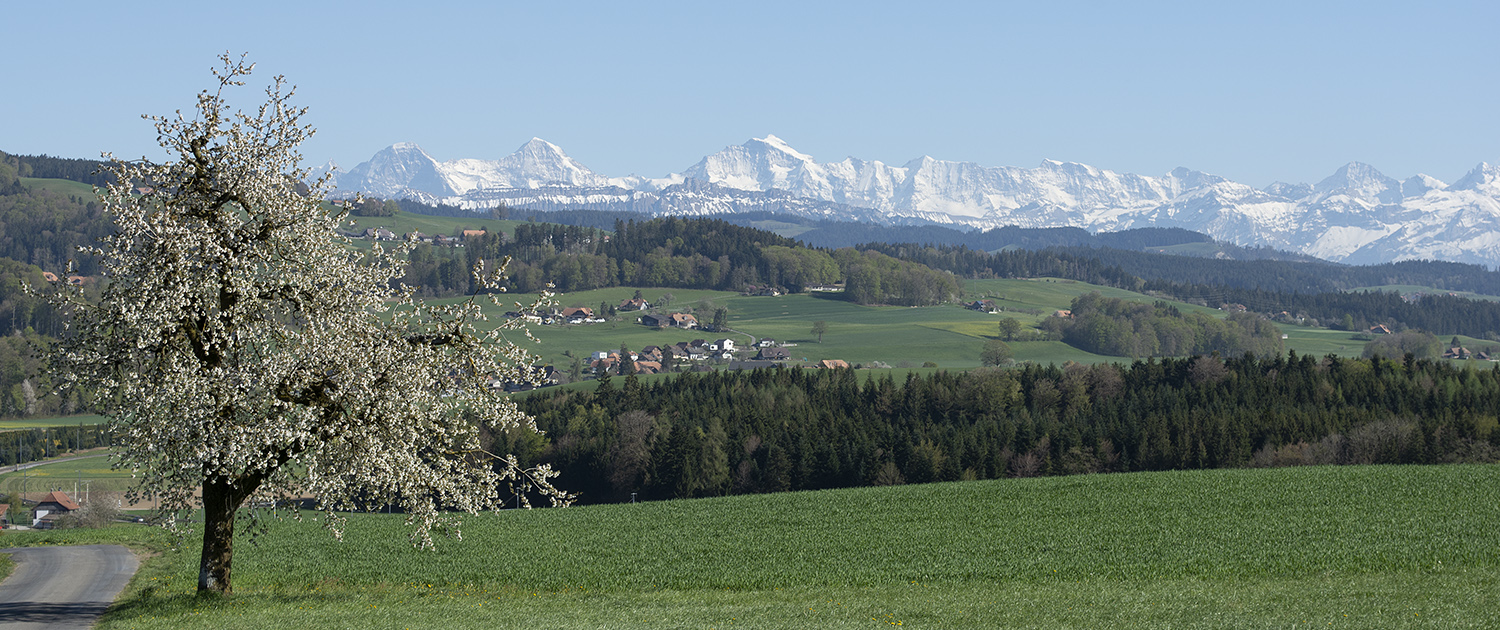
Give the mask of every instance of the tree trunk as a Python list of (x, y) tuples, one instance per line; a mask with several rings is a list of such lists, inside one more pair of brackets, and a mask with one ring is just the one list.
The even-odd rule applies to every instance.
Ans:
[(200, 593), (211, 592), (228, 595), (231, 591), (231, 569), (235, 515), (240, 504), (254, 490), (236, 487), (235, 480), (221, 477), (205, 481), (203, 485), (204, 533), (198, 587)]

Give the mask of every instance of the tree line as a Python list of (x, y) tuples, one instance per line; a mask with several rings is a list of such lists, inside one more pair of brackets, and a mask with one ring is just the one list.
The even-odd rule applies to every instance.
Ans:
[(586, 503), (674, 498), (971, 479), (1114, 472), (1308, 464), (1493, 462), (1500, 451), (1500, 369), (1474, 371), (1432, 361), (1299, 356), (1149, 359), (1128, 365), (1043, 366), (868, 378), (852, 370), (774, 369), (693, 373), (647, 384), (632, 377), (605, 379), (597, 391), (538, 391), (518, 402), (547, 434), (496, 435), (489, 438), (530, 462), (547, 462), (563, 472), (562, 481)]

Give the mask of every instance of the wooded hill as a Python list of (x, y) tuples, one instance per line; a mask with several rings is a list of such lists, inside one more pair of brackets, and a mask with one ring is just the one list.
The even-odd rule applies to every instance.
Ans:
[(518, 401), (546, 433), (545, 439), (528, 434), (523, 444), (504, 434), (495, 438), (530, 462), (551, 462), (585, 502), (625, 501), (633, 491), (646, 498), (677, 498), (823, 488), (1042, 475), (1307, 464), (1493, 462), (1500, 451), (1500, 369), (1470, 370), (1443, 362), (1318, 358), (1293, 354), (1263, 358), (1193, 358), (1138, 361), (1131, 365), (1057, 366), (994, 369), (863, 380), (852, 370), (779, 369), (691, 374), (645, 384), (632, 377), (610, 379), (596, 391), (538, 392)]
[[(1223, 305), (1240, 305), (1259, 314), (1276, 314), (1285, 311), (1292, 317), (1311, 318), (1324, 325), (1358, 332), (1380, 323), (1397, 330), (1410, 328), (1500, 340), (1500, 303), (1438, 293), (1424, 295), (1411, 301), (1389, 292), (1300, 289), (1279, 290), (1215, 284), (1191, 284), (1156, 278), (1143, 278), (1091, 254), (1119, 250), (1019, 250), (990, 253), (964, 248), (882, 243), (863, 245), (864, 249), (969, 277), (1058, 277), (1153, 294), (1217, 308)], [(1349, 272), (1344, 282), (1375, 281), (1379, 284), (1437, 281), (1464, 288), (1500, 286), (1500, 274), (1476, 266), (1436, 262), (1402, 262)], [(1281, 286), (1287, 284), (1274, 265), (1293, 264), (1270, 261), (1212, 261), (1159, 255), (1139, 254), (1144, 257), (1157, 256), (1161, 268), (1193, 269), (1214, 264), (1240, 286)], [(1341, 269), (1362, 269), (1319, 264), (1334, 278)], [(1310, 269), (1305, 277), (1315, 277)]]
[(811, 286), (846, 282), (845, 298), (860, 304), (930, 305), (957, 300), (962, 289), (958, 278), (920, 264), (903, 261), (875, 252), (841, 249), (832, 252), (804, 247), (796, 241), (766, 231), (738, 226), (718, 219), (665, 217), (643, 221), (615, 221), (611, 235), (594, 228), (542, 223), (518, 224), (513, 239), (497, 232), (466, 242), (461, 254), (449, 249), (421, 245), (411, 258), (413, 265), (405, 282), (431, 288), (436, 296), (472, 290), (466, 270), (476, 261), (512, 257), (508, 287), (517, 292), (533, 292), (552, 282), (563, 293), (618, 286), (640, 286), (741, 291), (752, 286), (775, 287), (796, 292)]

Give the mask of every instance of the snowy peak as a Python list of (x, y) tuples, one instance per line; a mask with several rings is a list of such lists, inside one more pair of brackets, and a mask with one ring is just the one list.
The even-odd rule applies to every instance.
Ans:
[(392, 145), (376, 153), (369, 161), (363, 162), (346, 173), (338, 176), (337, 181), (340, 188), (349, 188), (375, 196), (386, 197), (402, 196), (405, 190), (419, 190), (440, 196), (462, 192), (449, 185), (439, 168), (439, 163), (414, 143), (401, 142)]
[(1346, 195), (1370, 202), (1399, 203), (1401, 196), (1401, 183), (1385, 175), (1370, 165), (1359, 162), (1350, 162), (1337, 170), (1334, 174), (1316, 184), (1313, 188), (1314, 192), (1325, 196)]
[[(1159, 177), (1117, 172), (1075, 162), (1044, 160), (1036, 167), (989, 166), (923, 156), (897, 166), (852, 157), (822, 164), (775, 135), (766, 135), (711, 153), (683, 172), (656, 179), (634, 176), (610, 179), (593, 172), (555, 145), (535, 137), (499, 160), (462, 159), (441, 163), (412, 143), (395, 143), (346, 173), (334, 170), (341, 195), (355, 190), (386, 198), (409, 197), (483, 210), (501, 203), (515, 207), (581, 208), (677, 215), (707, 215), (750, 211), (783, 212), (809, 217), (900, 225), (935, 223), (971, 228), (1072, 226), (1107, 231), (1144, 227), (1186, 228), (1245, 246), (1271, 246), (1354, 264), (1422, 258), (1500, 265), (1500, 166), (1482, 163), (1451, 186), (1421, 173), (1400, 182), (1361, 162), (1348, 163), (1315, 185), (1274, 183), (1260, 190), (1212, 174), (1181, 167)], [(337, 168), (331, 165), (310, 170), (315, 174)]]
[(1422, 197), (1430, 191), (1447, 189), (1447, 185), (1433, 177), (1423, 174), (1417, 174), (1403, 181), (1401, 185), (1402, 197), (1408, 199)]
[(752, 143), (759, 143), (778, 151), (785, 153), (801, 161), (812, 161), (813, 159), (810, 155), (804, 154), (794, 149), (780, 138), (774, 135), (769, 134), (764, 138), (752, 139), (746, 143), (746, 147)]
[(1500, 193), (1500, 166), (1490, 164), (1486, 162), (1482, 162), (1462, 178), (1452, 184), (1449, 190), (1470, 190), (1492, 194)]
[(764, 138), (753, 138), (740, 145), (728, 147), (704, 158), (683, 172), (685, 177), (745, 191), (792, 190), (804, 188), (820, 189), (826, 187), (827, 181), (825, 172), (810, 156), (799, 152), (774, 135), (769, 135)]
[(1303, 198), (1313, 194), (1314, 190), (1312, 185), (1304, 183), (1292, 184), (1284, 182), (1276, 181), (1264, 188), (1263, 191), (1271, 195), (1291, 200), (1295, 200)]
[(413, 143), (397, 143), (379, 152), (369, 160), (337, 178), (339, 187), (381, 197), (405, 197), (417, 192), (437, 197), (460, 195), (479, 189), (490, 188), (533, 188), (550, 184), (590, 186), (603, 184), (604, 179), (568, 156), (557, 146), (539, 138), (532, 138), (513, 153), (499, 160), (461, 159), (440, 163)]

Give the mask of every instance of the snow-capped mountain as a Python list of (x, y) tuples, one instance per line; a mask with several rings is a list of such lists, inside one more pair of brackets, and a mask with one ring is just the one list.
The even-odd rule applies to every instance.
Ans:
[(661, 178), (609, 177), (595, 173), (549, 142), (534, 138), (502, 159), (437, 161), (414, 144), (400, 143), (379, 151), (370, 160), (335, 176), (340, 191), (384, 197), (405, 197), (481, 210), (500, 206), (546, 209), (575, 208), (681, 215), (771, 211), (809, 217), (897, 224), (935, 223), (974, 228), (1074, 226), (1101, 232), (1146, 227), (1183, 227), (1244, 246), (1269, 246), (1355, 264), (1427, 257), (1500, 266), (1500, 168), (1483, 163), (1451, 185), (1421, 173), (1399, 181), (1364, 163), (1351, 162), (1314, 185), (1277, 182), (1260, 190), (1210, 174), (1181, 167), (1159, 177), (1120, 173), (1077, 163), (1046, 160), (1035, 168), (994, 167), (922, 157), (898, 166), (852, 158), (823, 164), (770, 134), (708, 155), (684, 170)]

